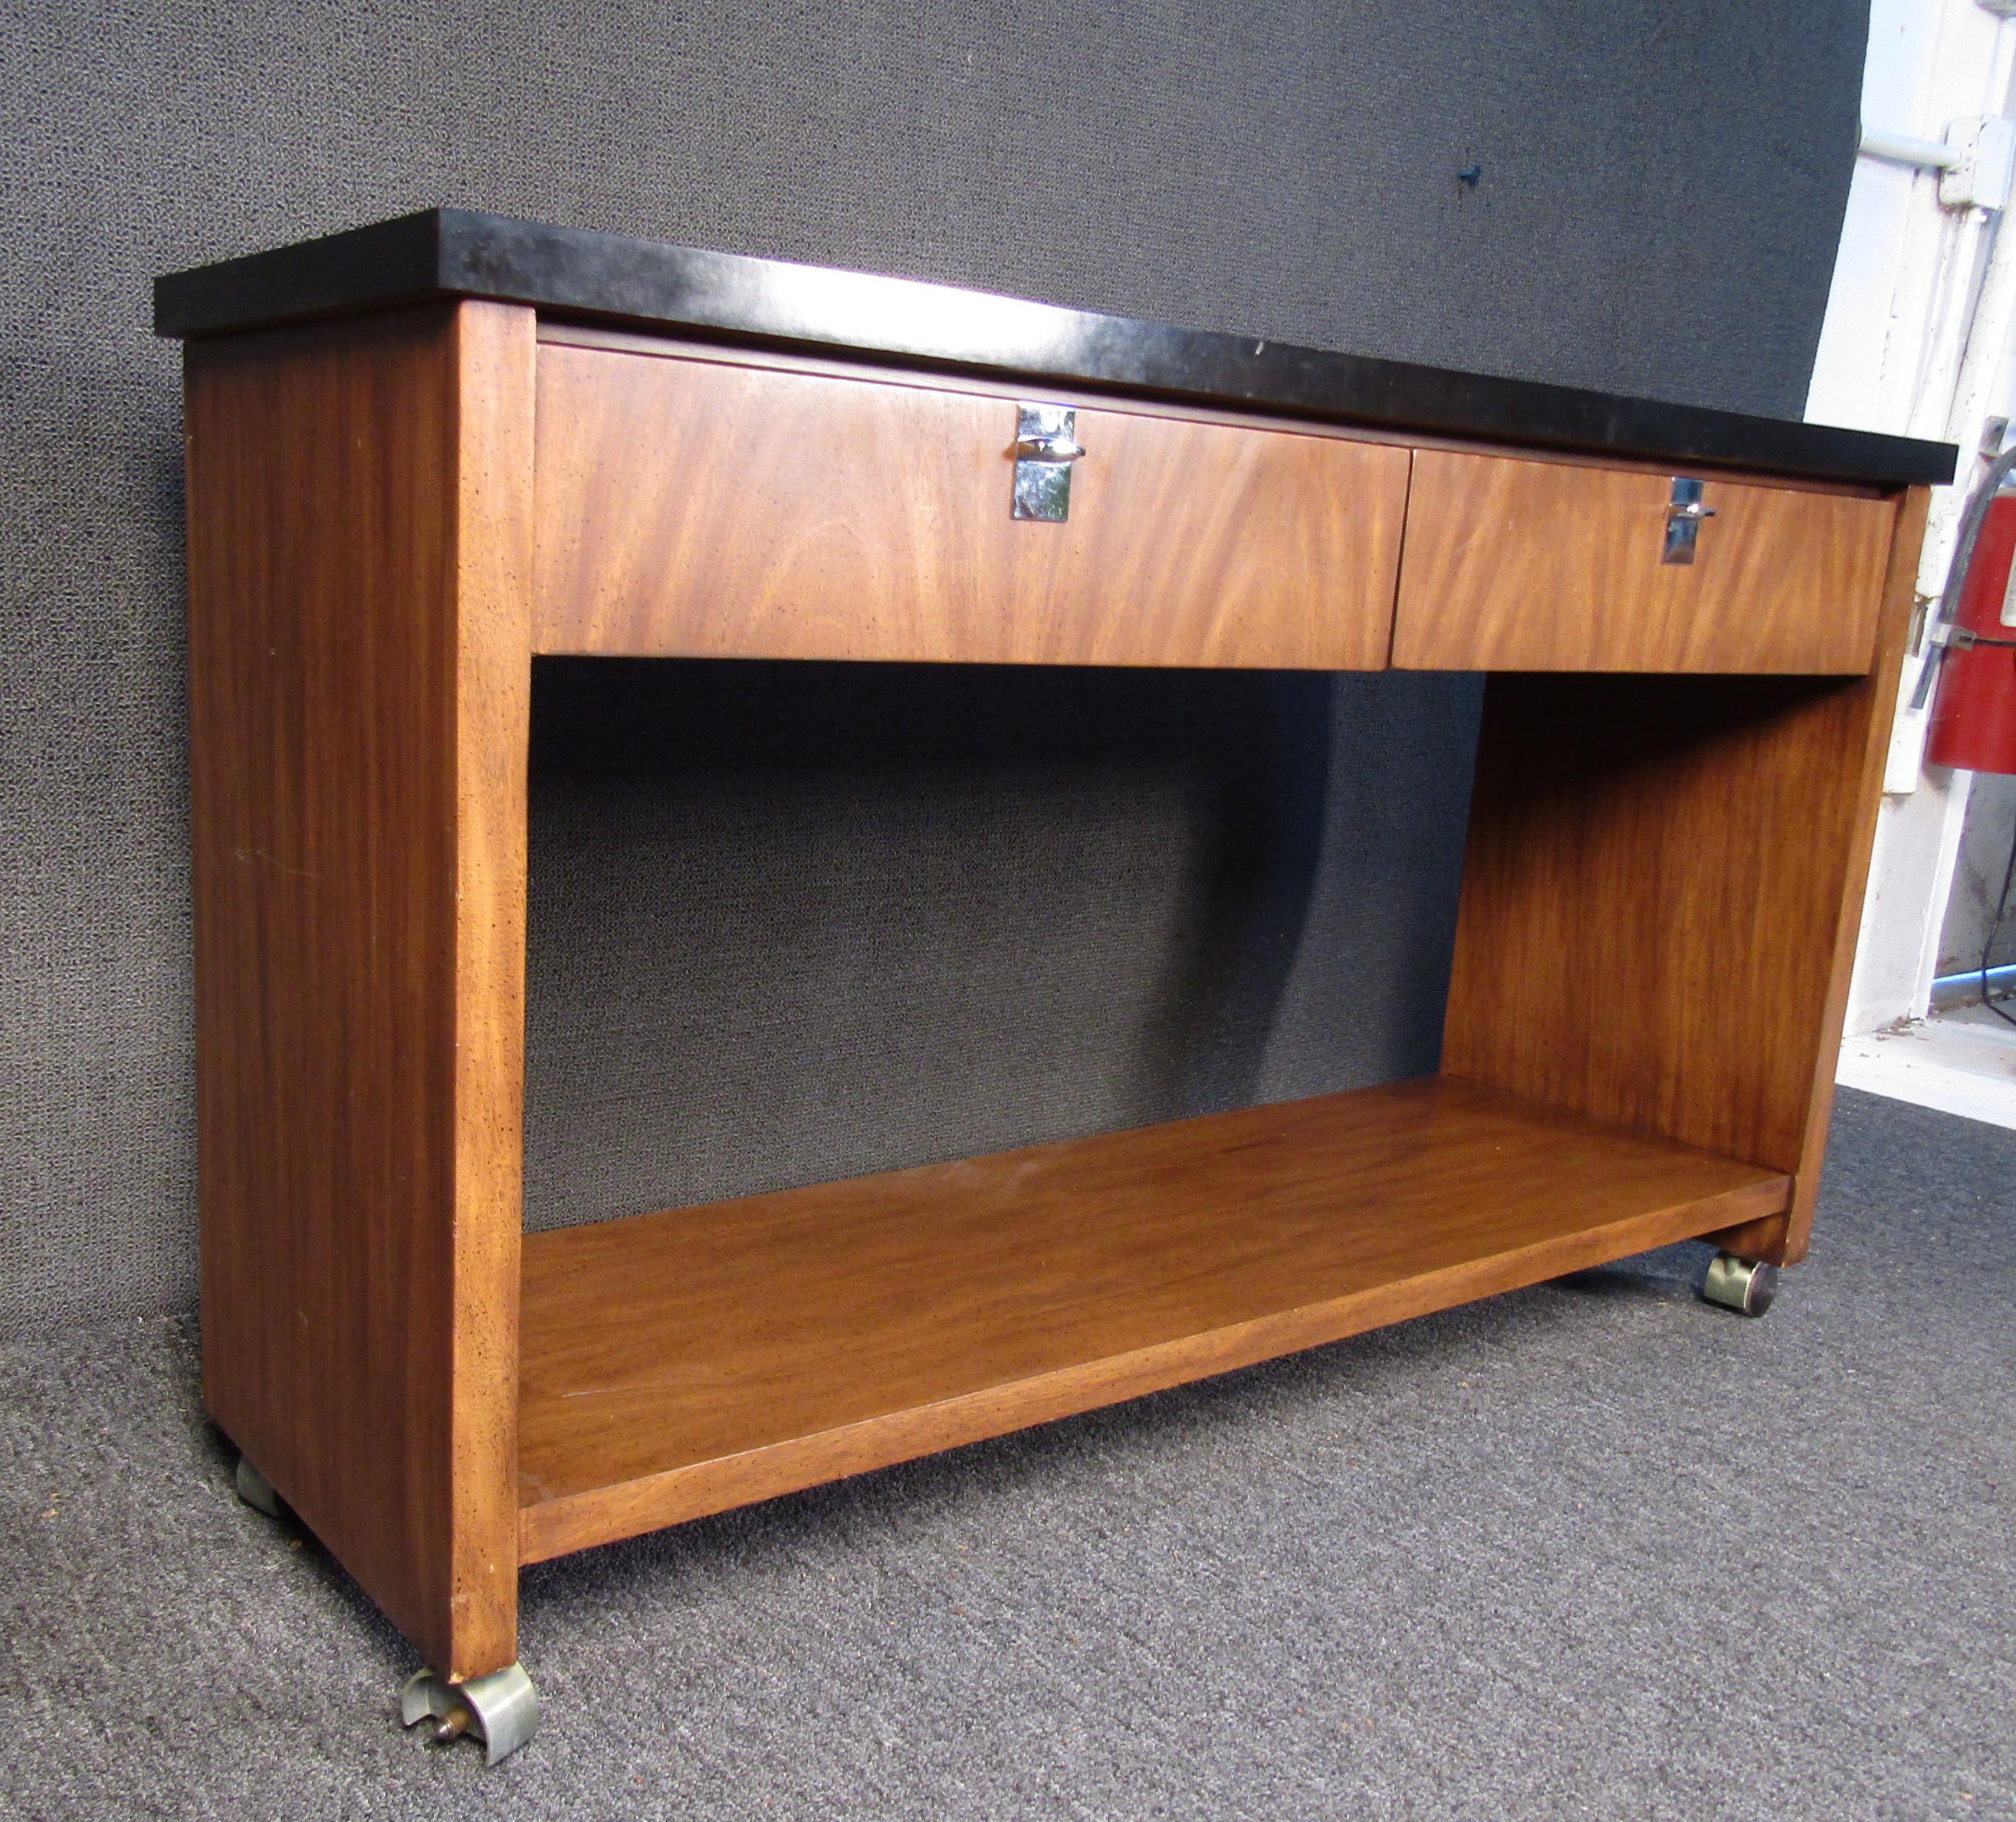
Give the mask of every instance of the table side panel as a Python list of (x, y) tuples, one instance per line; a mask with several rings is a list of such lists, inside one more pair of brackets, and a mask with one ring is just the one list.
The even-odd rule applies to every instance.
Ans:
[(204, 1395), (219, 1423), (438, 1671), (480, 1675), (516, 1656), (515, 1467), (524, 843), (533, 332), (529, 311), (472, 302), (193, 343), (187, 351), (190, 664)]
[(1842, 778), (1853, 780), (1851, 801), (1836, 812), (1843, 830), (1842, 871), (1838, 894), (1819, 905), (1819, 933), (1829, 956), (1830, 967), (1818, 1013), (1818, 1038), (1813, 1053), (1805, 1117), (1791, 1203), (1784, 1220), (1755, 1222), (1719, 1236), (1719, 1243), (1743, 1256), (1795, 1263), (1807, 1252), (1818, 1197), (1835, 1093), (1836, 1077), (1894, 720), (1917, 600), (1916, 585), (1931, 497), (1928, 488), (1910, 488), (1900, 499), (1885, 582), (1874, 663), (1868, 675), (1852, 685), (1841, 708), (1846, 723), (1841, 733)]
[(537, 648), (542, 652), (967, 662), (1365, 669), (1387, 665), (1409, 456), (1406, 448), (1330, 435), (1273, 431), (1124, 409), (1081, 409), (1069, 519), (1062, 524), (1014, 520), (1010, 513), (1017, 398), (547, 343), (538, 353)]

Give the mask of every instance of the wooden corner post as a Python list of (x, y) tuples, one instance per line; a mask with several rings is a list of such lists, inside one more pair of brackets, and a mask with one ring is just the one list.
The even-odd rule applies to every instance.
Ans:
[(221, 1426), (442, 1676), (473, 1678), (515, 1659), (526, 765), (530, 679), (535, 319), (528, 308), (466, 301), (191, 341), (186, 352), (191, 711), (204, 1399)]

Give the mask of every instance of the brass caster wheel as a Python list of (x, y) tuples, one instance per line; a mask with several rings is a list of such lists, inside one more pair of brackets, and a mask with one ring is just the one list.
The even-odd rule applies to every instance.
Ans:
[(1745, 1260), (1725, 1251), (1718, 1253), (1708, 1267), (1700, 1293), (1707, 1302), (1747, 1316), (1762, 1316), (1770, 1306), (1777, 1291), (1780, 1269), (1771, 1264)]
[(243, 1503), (276, 1520), (286, 1517), (286, 1507), (271, 1482), (252, 1464), (247, 1457), (239, 1456), (234, 1475), (236, 1493)]
[(539, 1709), (535, 1687), (522, 1667), (515, 1662), (500, 1671), (459, 1684), (450, 1684), (427, 1669), (416, 1673), (402, 1687), (401, 1701), (402, 1724), (409, 1728), (423, 1721), (432, 1723), (429, 1737), (437, 1744), (448, 1744), (467, 1733), (484, 1744), (486, 1765), (495, 1765), (528, 1741), (537, 1728)]

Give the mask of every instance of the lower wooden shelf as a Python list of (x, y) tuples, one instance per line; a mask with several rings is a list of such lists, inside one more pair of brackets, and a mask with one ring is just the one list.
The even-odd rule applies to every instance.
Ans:
[(520, 1558), (532, 1562), (1170, 1386), (1781, 1211), (1791, 1189), (1787, 1176), (1611, 1127), (1496, 1090), (1445, 1077), (1379, 1087), (527, 1237), (521, 1337)]

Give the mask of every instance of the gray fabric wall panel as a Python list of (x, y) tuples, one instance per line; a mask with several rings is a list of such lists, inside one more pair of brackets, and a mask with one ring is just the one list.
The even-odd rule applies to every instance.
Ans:
[(548, 661), (536, 668), (528, 1036), (527, 1222), (535, 1226), (618, 1214), (1432, 1071), (1437, 1063), (1478, 701), (1474, 679)]
[[(194, 1208), (176, 355), (146, 332), (149, 275), (439, 201), (980, 285), (1078, 305), (1739, 408), (1796, 412), (1803, 396), (1852, 153), (1865, 16), (1856, 5), (1321, 5), (883, 3), (675, 9), (626, 0), (576, 8), (423, 0), (406, 6), (17, 3), (0, 16), (0, 126), (11, 163), (0, 206), (0, 1334), (190, 1301)], [(862, 672), (596, 677), (542, 666), (535, 800), (529, 1181), (536, 1219), (572, 1218), (1402, 1071), (1432, 1060), (1475, 688), (1449, 679), (966, 679)], [(743, 691), (794, 704), (803, 738), (736, 769)], [(920, 784), (877, 750), (904, 691), (931, 739)], [(695, 718), (685, 748), (623, 751), (611, 740), (671, 710)]]

